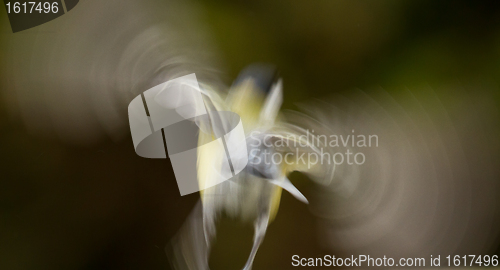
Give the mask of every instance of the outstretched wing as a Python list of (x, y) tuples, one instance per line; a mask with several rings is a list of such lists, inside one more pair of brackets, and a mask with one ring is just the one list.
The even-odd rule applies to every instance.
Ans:
[(15, 117), (21, 119), (32, 132), (57, 136), (65, 141), (80, 143), (91, 142), (104, 136), (118, 139), (128, 133), (127, 106), (130, 101), (145, 90), (171, 79), (195, 72), (199, 81), (209, 85), (214, 89), (223, 89), (218, 78), (219, 74), (209, 36), (198, 19), (196, 5), (183, 1), (144, 1), (122, 0), (102, 1), (83, 1), (66, 15), (43, 25), (11, 35), (4, 42), (2, 69), (4, 94), (8, 110)]
[[(332, 97), (329, 102), (313, 101), (302, 106), (302, 113), (292, 113), (288, 118), (295, 126), (311, 131), (317, 136), (326, 135), (327, 143), (322, 145), (336, 156), (335, 173), (331, 185), (318, 185), (310, 199), (312, 212), (320, 219), (321, 241), (326, 249), (343, 250), (345, 256), (368, 254), (373, 257), (416, 257), (441, 254), (484, 254), (489, 251), (499, 232), (497, 213), (488, 209), (498, 209), (499, 203), (497, 194), (499, 190), (497, 162), (499, 123), (498, 113), (491, 101), (495, 88), (482, 85), (474, 85), (470, 87), (456, 86), (435, 90), (429, 87), (402, 91), (393, 96), (380, 88), (365, 92), (358, 90), (342, 96)], [(328, 156), (323, 162), (334, 162)]]
[[(33, 134), (57, 137), (68, 143), (90, 143), (108, 136), (117, 141), (130, 133), (127, 111), (129, 103), (144, 91), (169, 80), (194, 73), (202, 86), (211, 111), (222, 104), (217, 92), (225, 88), (219, 80), (219, 68), (220, 58), (216, 57), (207, 31), (199, 20), (196, 4), (181, 0), (156, 1), (152, 0), (88, 0), (82, 1), (66, 15), (43, 25), (8, 36), (1, 44), (2, 92), (8, 112), (16, 119), (21, 120)], [(204, 241), (191, 242), (186, 240), (174, 247), (176, 256), (172, 261), (178, 264), (184, 256), (188, 256), (190, 261), (199, 262), (207, 258), (200, 249)], [(203, 234), (203, 228), (194, 228), (198, 234), (187, 236), (191, 239)], [(201, 213), (195, 212), (193, 219), (201, 218)]]

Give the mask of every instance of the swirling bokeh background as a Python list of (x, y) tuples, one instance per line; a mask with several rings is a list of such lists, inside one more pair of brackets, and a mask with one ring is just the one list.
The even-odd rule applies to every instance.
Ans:
[[(66, 15), (43, 25), (13, 34), (4, 8), (0, 10), (0, 151), (1, 155), (0, 206), (0, 269), (170, 269), (163, 247), (179, 229), (200, 195), (180, 196), (169, 160), (140, 159), (133, 150), (127, 117), (128, 102), (143, 91), (170, 78), (194, 72), (201, 81), (224, 92), (243, 67), (254, 62), (274, 63), (283, 77), (285, 117), (294, 123), (329, 133), (349, 133), (353, 129), (362, 134), (377, 133), (382, 146), (366, 150), (367, 162), (362, 168), (339, 167), (333, 184), (327, 188), (318, 186), (300, 173), (292, 173), (291, 180), (312, 201), (308, 207), (284, 192), (280, 209), (256, 258), (254, 269), (290, 269), (292, 255), (320, 257), (326, 254), (345, 256), (356, 254), (427, 257), (431, 254), (500, 254), (499, 153), (500, 3), (492, 1), (250, 1), (159, 1), (100, 1), (84, 0)], [(238, 269), (243, 265), (251, 248), (252, 226), (223, 218), (219, 225), (218, 236), (210, 261), (212, 269)]]

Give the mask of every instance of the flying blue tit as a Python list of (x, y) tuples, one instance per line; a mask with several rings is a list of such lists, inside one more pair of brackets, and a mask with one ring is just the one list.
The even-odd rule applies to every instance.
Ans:
[[(214, 119), (221, 115), (209, 111), (228, 110), (239, 115), (243, 124), (246, 140), (246, 150), (244, 154), (248, 156), (248, 163), (244, 171), (236, 175), (229, 180), (216, 185), (207, 182), (214, 181), (217, 177), (217, 171), (213, 168), (219, 168), (225, 153), (206, 147), (198, 148), (198, 180), (201, 187), (212, 186), (200, 191), (201, 204), (197, 206), (181, 232), (171, 247), (173, 251), (168, 252), (175, 257), (171, 259), (178, 269), (208, 269), (208, 260), (211, 243), (216, 233), (215, 223), (217, 216), (223, 213), (233, 218), (238, 218), (246, 222), (254, 222), (254, 233), (253, 246), (248, 259), (243, 269), (247, 270), (251, 269), (256, 253), (264, 238), (268, 225), (274, 218), (278, 211), (282, 190), (284, 189), (304, 203), (308, 203), (307, 198), (287, 179), (287, 174), (295, 170), (307, 171), (305, 167), (289, 162), (274, 162), (268, 158), (278, 151), (268, 140), (292, 140), (298, 136), (284, 136), (283, 131), (287, 130), (279, 112), (283, 98), (282, 80), (278, 76), (274, 67), (258, 64), (254, 64), (243, 70), (235, 81), (224, 100), (208, 90), (204, 90), (205, 98), (211, 121), (224, 121), (224, 119)], [(205, 145), (219, 135), (212, 132), (202, 132), (210, 129), (200, 128), (199, 139), (199, 145)], [(189, 242), (192, 247), (196, 251), (187, 251)], [(312, 145), (310, 142), (302, 142), (302, 145)]]
[[(211, 42), (211, 36), (192, 1), (152, 1), (111, 0), (107, 1), (87, 1), (71, 11), (71, 19), (62, 24), (46, 24), (36, 27), (38, 35), (12, 35), (1, 51), (4, 77), (2, 84), (4, 110), (34, 136), (48, 136), (66, 144), (93, 145), (101, 139), (119, 141), (128, 138), (130, 130), (126, 110), (130, 101), (146, 89), (175, 78), (194, 73), (202, 84), (209, 113), (228, 111), (237, 112), (243, 121), (248, 142), (247, 154), (250, 161), (246, 170), (230, 180), (201, 192), (201, 199), (179, 232), (168, 245), (168, 255), (175, 269), (208, 269), (209, 248), (216, 232), (214, 224), (218, 214), (223, 212), (255, 223), (257, 229), (250, 264), (270, 222), (277, 211), (282, 188), (303, 199), (286, 178), (287, 173), (294, 170), (306, 172), (312, 181), (325, 185), (308, 194), (311, 212), (315, 216), (321, 243), (327, 251), (346, 251), (350, 254), (391, 255), (395, 257), (426, 257), (430, 254), (489, 254), (500, 234), (498, 214), (499, 173), (497, 164), (499, 148), (498, 139), (499, 124), (497, 100), (498, 86), (490, 81), (463, 79), (438, 81), (431, 87), (427, 81), (415, 81), (416, 85), (388, 92), (381, 88), (343, 91), (341, 95), (331, 96), (339, 88), (325, 83), (324, 90), (333, 92), (317, 100), (301, 101), (297, 112), (279, 113), (282, 91), (278, 78), (269, 67), (251, 68), (240, 75), (226, 96), (225, 86), (220, 76), (225, 70), (217, 64), (225, 62)], [(328, 135), (328, 139), (341, 135), (376, 135), (380, 140), (376, 146), (356, 148), (367, 156), (364, 165), (312, 166), (301, 164), (268, 165), (258, 162), (264, 150), (285, 151), (256, 143), (267, 140), (299, 140), (304, 147), (299, 151), (340, 151), (344, 147), (313, 145), (301, 136), (307, 130)], [(199, 154), (198, 179), (201, 185), (210, 178), (205, 165), (218, 154), (214, 150)], [(94, 245), (85, 245), (81, 253), (93, 254)], [(396, 76), (386, 83), (399, 86), (402, 79)], [(200, 141), (210, 138), (200, 130)]]

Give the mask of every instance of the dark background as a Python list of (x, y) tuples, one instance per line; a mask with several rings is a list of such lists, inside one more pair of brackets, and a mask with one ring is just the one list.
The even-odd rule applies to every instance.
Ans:
[[(348, 89), (381, 86), (389, 92), (396, 92), (404, 86), (426, 84), (434, 86), (449, 82), (484, 79), (498, 84), (500, 72), (500, 2), (493, 1), (226, 1), (195, 1), (200, 5), (204, 20), (210, 30), (226, 64), (227, 73), (224, 79), (228, 85), (243, 67), (254, 62), (270, 62), (279, 67), (285, 83), (285, 108), (295, 108), (295, 103), (313, 97), (322, 97)], [(119, 141), (105, 139), (91, 145), (79, 146), (66, 144), (55, 138), (40, 137), (30, 134), (22, 124), (9, 116), (5, 103), (0, 102), (0, 269), (170, 269), (163, 247), (179, 228), (198, 198), (198, 194), (180, 197), (169, 160), (140, 159), (134, 152), (130, 135)], [(315, 219), (305, 206), (284, 192), (280, 210), (274, 223), (270, 226), (265, 240), (256, 258), (254, 269), (288, 269), (293, 253), (304, 257), (322, 256), (327, 252), (318, 246)], [(251, 248), (252, 226), (224, 220), (220, 224), (218, 237), (210, 263), (213, 269), (238, 269), (244, 263)], [(312, 184), (300, 174), (293, 174), (291, 178), (307, 196)], [(0, 24), (9, 26), (5, 10), (0, 10)], [(230, 248), (237, 241), (241, 249)], [(2, 33), (3, 40), (11, 33)], [(499, 248), (490, 253), (500, 254)], [(497, 92), (495, 103), (500, 104)]]

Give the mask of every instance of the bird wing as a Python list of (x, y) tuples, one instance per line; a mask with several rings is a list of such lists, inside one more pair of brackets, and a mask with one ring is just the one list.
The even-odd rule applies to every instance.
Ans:
[(367, 91), (356, 90), (321, 101), (317, 100), (301, 104), (301, 112), (288, 113), (289, 124), (303, 130), (314, 130), (316, 136), (327, 135), (328, 142), (325, 148), (332, 153), (340, 153), (346, 158), (346, 150), (351, 151), (350, 163), (335, 164), (335, 174), (326, 174), (327, 180), (310, 177), (320, 185), (314, 187), (310, 200), (311, 212), (320, 219), (321, 241), (324, 248), (346, 252), (337, 256), (368, 254), (373, 257), (417, 257), (435, 254), (487, 254), (499, 233), (498, 209), (499, 173), (495, 166), (495, 153), (498, 153), (499, 115), (492, 100), (497, 87), (484, 83), (465, 85), (457, 83), (446, 87), (418, 87), (390, 93), (380, 88)]
[[(2, 92), (8, 112), (13, 118), (22, 122), (32, 134), (54, 137), (71, 144), (89, 144), (107, 137), (117, 141), (130, 135), (127, 107), (132, 100), (145, 91), (164, 82), (190, 74), (195, 73), (211, 111), (221, 109), (222, 103), (219, 95), (226, 88), (220, 80), (220, 60), (211, 42), (209, 33), (199, 19), (199, 11), (195, 3), (182, 0), (159, 1), (151, 0), (90, 0), (81, 2), (67, 14), (40, 26), (11, 35), (2, 41), (3, 48), (0, 52), (2, 59)], [(207, 258), (203, 252), (203, 229), (196, 220), (202, 217), (201, 208), (195, 208), (191, 220), (183, 229), (195, 234), (186, 236), (185, 241), (174, 246), (172, 262), (182, 269), (183, 258), (200, 266)]]
[(204, 25), (200, 22), (196, 5), (182, 1), (145, 1), (121, 0), (103, 1), (93, 0), (82, 2), (64, 16), (46, 24), (11, 35), (3, 43), (2, 57), (5, 61), (2, 69), (5, 101), (8, 111), (16, 119), (21, 120), (32, 133), (53, 136), (70, 143), (89, 143), (107, 136), (117, 140), (129, 134), (126, 108), (131, 100), (147, 89), (174, 78), (195, 72), (199, 81), (213, 88), (205, 90), (212, 93), (225, 89), (219, 78), (220, 73), (216, 63), (220, 60), (216, 55)]

